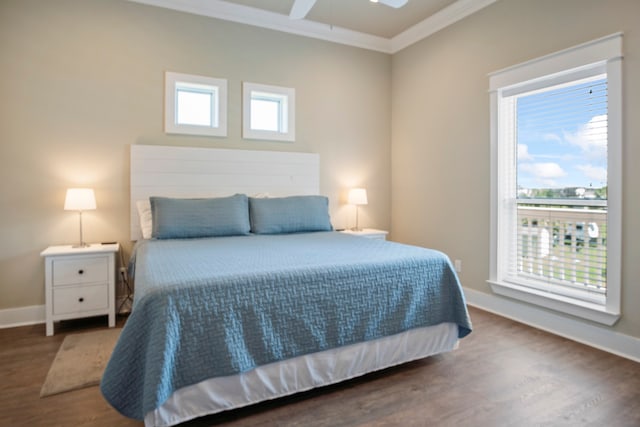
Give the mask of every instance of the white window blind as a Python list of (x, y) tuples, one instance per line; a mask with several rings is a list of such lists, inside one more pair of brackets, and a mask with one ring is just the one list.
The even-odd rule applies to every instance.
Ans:
[(525, 91), (513, 91), (511, 96), (503, 97), (502, 102), (505, 114), (505, 136), (513, 145), (512, 152), (515, 157), (509, 179), (514, 202), (510, 206), (516, 211), (509, 214), (512, 223), (508, 264), (505, 280), (523, 285), (571, 296), (591, 302), (603, 302), (606, 291), (606, 264), (607, 184), (606, 179), (607, 157), (607, 84), (606, 73), (584, 78), (581, 72), (578, 80), (572, 80), (565, 75), (558, 83)]

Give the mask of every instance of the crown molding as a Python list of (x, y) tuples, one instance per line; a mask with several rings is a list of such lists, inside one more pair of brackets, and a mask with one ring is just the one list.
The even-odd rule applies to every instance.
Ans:
[(133, 2), (170, 9), (219, 19), (313, 38), (391, 54), (391, 43), (390, 39), (385, 38), (306, 20), (291, 20), (288, 16), (242, 5), (226, 2), (222, 0), (128, 0)]
[(253, 26), (304, 36), (384, 53), (393, 54), (434, 33), (493, 3), (498, 0), (459, 0), (393, 38), (386, 38), (307, 20), (291, 20), (288, 16), (221, 0), (128, 0), (132, 2), (175, 10)]
[(498, 0), (459, 0), (394, 37), (390, 39), (391, 45), (391, 53), (396, 53), (421, 40), (490, 5)]

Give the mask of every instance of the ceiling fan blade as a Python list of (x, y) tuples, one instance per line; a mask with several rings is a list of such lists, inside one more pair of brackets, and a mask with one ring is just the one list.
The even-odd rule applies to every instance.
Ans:
[(395, 8), (399, 8), (407, 4), (408, 0), (378, 0), (378, 2), (391, 7)]
[(289, 15), (289, 19), (303, 19), (308, 13), (315, 4), (316, 0), (295, 0)]

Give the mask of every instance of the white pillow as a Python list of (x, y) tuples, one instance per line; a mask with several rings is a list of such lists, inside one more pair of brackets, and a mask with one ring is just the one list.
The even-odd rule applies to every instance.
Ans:
[(136, 203), (140, 224), (142, 235), (144, 239), (150, 239), (152, 235), (152, 230), (153, 226), (152, 221), (152, 216), (150, 200), (146, 199), (147, 200), (138, 200)]

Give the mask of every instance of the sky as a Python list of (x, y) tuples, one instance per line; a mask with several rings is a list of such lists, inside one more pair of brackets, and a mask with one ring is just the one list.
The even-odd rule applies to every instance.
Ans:
[(597, 79), (560, 87), (542, 92), (519, 96), (517, 100), (517, 138), (518, 188), (562, 188), (569, 187), (600, 188), (606, 185), (607, 175), (607, 128), (606, 79), (601, 76)]

